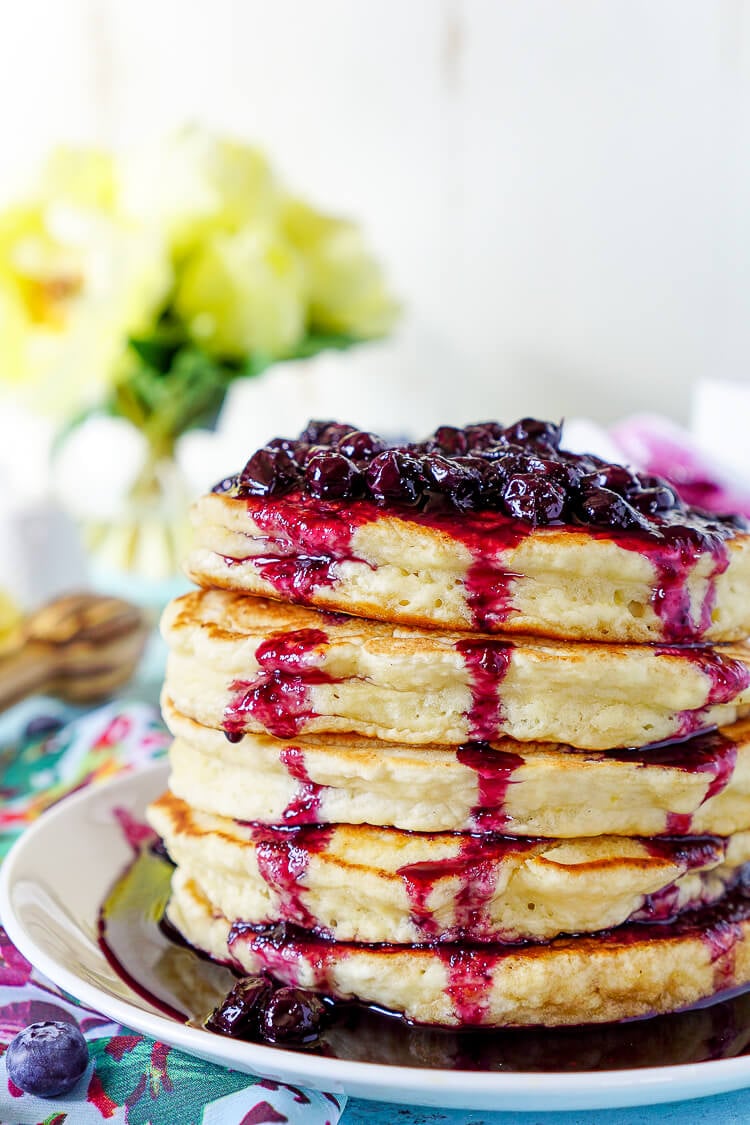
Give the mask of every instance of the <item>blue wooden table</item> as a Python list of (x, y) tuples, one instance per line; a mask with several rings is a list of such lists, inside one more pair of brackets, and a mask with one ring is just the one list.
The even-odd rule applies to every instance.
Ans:
[(720, 1096), (692, 1101), (632, 1109), (579, 1111), (555, 1113), (483, 1112), (419, 1109), (353, 1099), (349, 1101), (339, 1125), (750, 1125), (750, 1090)]

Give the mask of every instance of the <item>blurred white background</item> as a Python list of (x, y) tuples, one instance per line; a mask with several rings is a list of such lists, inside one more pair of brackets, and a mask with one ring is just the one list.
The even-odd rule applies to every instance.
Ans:
[(0, 38), (1, 171), (4, 194), (10, 193), (50, 146), (62, 140), (124, 146), (192, 120), (227, 129), (263, 143), (290, 183), (321, 205), (361, 218), (407, 308), (403, 326), (392, 344), (318, 361), (305, 377), (273, 371), (264, 386), (247, 388), (244, 414), (263, 440), (279, 415), (286, 430), (312, 413), (346, 415), (391, 432), (489, 416), (585, 414), (606, 422), (635, 410), (654, 409), (685, 421), (694, 383), (708, 377), (746, 380), (750, 371), (750, 0), (273, 0), (28, 0), (3, 8)]

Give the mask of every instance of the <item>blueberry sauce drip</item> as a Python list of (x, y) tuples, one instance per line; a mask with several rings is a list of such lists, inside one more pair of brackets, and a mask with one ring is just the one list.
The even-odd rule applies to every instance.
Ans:
[[(703, 837), (689, 837), (685, 839), (659, 838), (642, 839), (641, 842), (652, 856), (677, 864), (686, 872), (711, 868), (721, 863), (726, 855), (726, 841), (718, 837), (707, 836)], [(697, 909), (702, 906), (710, 905), (716, 896), (711, 899), (702, 896), (680, 905), (680, 889), (676, 881), (645, 897), (641, 908), (631, 916), (631, 921), (646, 922), (665, 922), (675, 919), (681, 911)]]
[(472, 694), (471, 707), (467, 715), (470, 739), (478, 741), (491, 740), (500, 734), (503, 717), (500, 687), (509, 667), (513, 648), (511, 642), (466, 639), (456, 643), (456, 649), (462, 656), (469, 674)]
[(726, 840), (716, 836), (685, 837), (683, 838), (662, 837), (658, 838), (640, 838), (640, 842), (647, 850), (651, 856), (677, 865), (687, 871), (697, 870), (718, 864), (724, 859), (726, 851)]
[(707, 947), (711, 961), (714, 966), (714, 988), (718, 991), (731, 987), (735, 979), (736, 949), (737, 945), (742, 939), (742, 928), (738, 920), (731, 918), (727, 918), (722, 920), (701, 935), (702, 943)]
[(478, 801), (471, 813), (472, 824), (480, 832), (502, 832), (509, 819), (503, 808), (508, 787), (512, 782), (512, 774), (525, 763), (523, 757), (511, 752), (495, 749), (485, 741), (467, 742), (457, 748), (456, 755), (459, 762), (477, 773)]
[(709, 691), (706, 702), (707, 707), (731, 703), (750, 686), (750, 668), (741, 660), (724, 655), (718, 647), (698, 646), (677, 648), (664, 646), (655, 646), (654, 652), (688, 660), (706, 676), (710, 683)]
[[(686, 643), (701, 635), (710, 627), (716, 599), (716, 580), (729, 566), (729, 552), (724, 539), (732, 537), (705, 520), (673, 524), (665, 518), (653, 542), (644, 539), (643, 535), (622, 533), (614, 537), (619, 546), (644, 555), (652, 564), (655, 574), (651, 597), (652, 608), (662, 622), (666, 639), (678, 643)], [(711, 566), (705, 579), (706, 587), (698, 607), (697, 621), (693, 615), (690, 592), (684, 580), (705, 553), (711, 556)], [(689, 520), (692, 510), (686, 509), (680, 515)]]
[(234, 947), (240, 943), (246, 943), (267, 972), (278, 981), (288, 985), (299, 985), (302, 960), (313, 975), (313, 987), (322, 992), (332, 991), (331, 978), (334, 962), (346, 956), (347, 946), (342, 943), (333, 943), (326, 938), (286, 922), (265, 926), (238, 921), (233, 922), (228, 937), (228, 947), (230, 954), (234, 957)]
[[(496, 559), (482, 557), (481, 547), (477, 545), (472, 548), (473, 560), (466, 574), (465, 583), (467, 603), (472, 614), (473, 621), (477, 628), (491, 630), (500, 626), (507, 620), (513, 609), (512, 596), (512, 583), (520, 575), (499, 565)], [(518, 544), (513, 542), (509, 535), (504, 544), (505, 549), (511, 549)]]
[(323, 787), (311, 780), (307, 769), (303, 750), (296, 746), (284, 746), (279, 753), (279, 758), (290, 776), (299, 782), (298, 789), (287, 805), (282, 815), (285, 824), (317, 824), (320, 808), (321, 794)]
[[(486, 911), (496, 889), (499, 865), (507, 855), (532, 850), (537, 841), (528, 839), (514, 839), (489, 835), (469, 835), (462, 838), (457, 855), (437, 860), (417, 862), (402, 866), (397, 873), (404, 883), (411, 909), (411, 919), (427, 940), (453, 941), (466, 940), (499, 940), (496, 934), (492, 934), (492, 924)], [(439, 880), (458, 876), (459, 886), (455, 896), (455, 909), (453, 925), (449, 929), (437, 922), (428, 902)]]
[(223, 729), (229, 740), (236, 740), (245, 732), (248, 715), (274, 736), (281, 738), (295, 737), (315, 713), (310, 703), (309, 689), (312, 685), (333, 682), (333, 678), (324, 670), (314, 665), (313, 661), (317, 650), (327, 642), (327, 636), (322, 630), (305, 629), (270, 637), (256, 649), (256, 658), (261, 670), (253, 680), (235, 680), (228, 686), (232, 696), (223, 716)]
[[(737, 744), (721, 731), (715, 729), (697, 735), (671, 740), (640, 749), (607, 751), (603, 757), (645, 766), (651, 765), (677, 769), (694, 774), (707, 773), (710, 779), (701, 805), (723, 791), (732, 779), (737, 761)], [(666, 833), (670, 836), (688, 836), (691, 830), (693, 814), (669, 812), (666, 821)]]
[(310, 855), (324, 852), (328, 846), (333, 832), (333, 827), (276, 828), (254, 824), (249, 827), (256, 847), (256, 858), (260, 875), (268, 886), (275, 891), (278, 897), (277, 911), (281, 919), (312, 929), (317, 929), (316, 920), (304, 903), (302, 897)]
[(477, 948), (463, 947), (439, 946), (438, 950), (447, 974), (446, 991), (452, 1002), (456, 1013), (462, 1024), (469, 1026), (481, 1025), (488, 1007), (490, 990), (492, 982), (492, 971), (498, 961), (497, 956)]
[(279, 672), (295, 675), (304, 673), (315, 667), (315, 662), (311, 659), (316, 650), (328, 643), (328, 635), (321, 629), (301, 629), (271, 636), (259, 645), (255, 654), (259, 666), (267, 672)]
[[(297, 439), (276, 438), (254, 454), (240, 474), (217, 484), (216, 493), (245, 501), (256, 525), (268, 534), (274, 553), (253, 557), (251, 563), (281, 596), (305, 602), (321, 587), (334, 585), (345, 561), (363, 562), (351, 546), (356, 528), (379, 519), (385, 509), (393, 509), (417, 523), (438, 529), (466, 544), (473, 558), (464, 583), (476, 628), (498, 629), (513, 610), (512, 587), (516, 574), (502, 559), (533, 529), (546, 526), (581, 530), (647, 557), (653, 568), (652, 606), (669, 641), (682, 643), (700, 636), (709, 628), (716, 599), (716, 580), (730, 565), (726, 541), (749, 527), (740, 516), (715, 516), (687, 505), (664, 480), (594, 458), (561, 450), (559, 425), (526, 418), (506, 428), (493, 421), (460, 428), (441, 426), (427, 440), (391, 448), (374, 434), (334, 422), (312, 422)], [(703, 594), (694, 610), (685, 579), (704, 555), (711, 557)], [(226, 559), (228, 565), (245, 560)]]
[(272, 504), (248, 501), (254, 522), (273, 541), (274, 554), (252, 556), (252, 564), (263, 579), (269, 582), (277, 593), (290, 600), (305, 601), (319, 588), (333, 585), (336, 581), (340, 564), (347, 561), (360, 561), (352, 551), (352, 539), (357, 526), (368, 521), (365, 512), (342, 512), (340, 506), (322, 501), (312, 503), (304, 495), (291, 500), (279, 500)]

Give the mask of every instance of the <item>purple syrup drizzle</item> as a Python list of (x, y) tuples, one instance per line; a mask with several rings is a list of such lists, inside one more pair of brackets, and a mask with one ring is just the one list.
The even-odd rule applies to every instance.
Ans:
[(299, 782), (297, 793), (291, 798), (282, 815), (283, 821), (287, 824), (309, 824), (316, 823), (319, 815), (321, 795), (323, 786), (312, 781), (307, 770), (304, 753), (299, 746), (284, 746), (279, 753), (279, 758), (290, 776)]
[[(641, 766), (653, 765), (674, 768), (693, 774), (706, 773), (710, 779), (701, 805), (724, 790), (733, 777), (737, 759), (737, 744), (721, 731), (715, 729), (690, 737), (683, 737), (639, 749), (612, 750), (603, 754), (603, 758), (622, 761)], [(685, 836), (690, 834), (693, 814), (669, 812), (666, 819), (666, 834), (670, 836)]]
[(322, 630), (303, 629), (271, 636), (257, 647), (256, 658), (262, 671), (251, 681), (235, 680), (229, 686), (232, 697), (224, 712), (222, 728), (231, 741), (238, 741), (246, 729), (248, 715), (274, 736), (282, 738), (294, 737), (315, 714), (310, 704), (309, 689), (310, 685), (333, 682), (332, 676), (312, 663), (315, 654), (329, 639)]
[(472, 740), (484, 741), (496, 738), (501, 732), (503, 717), (500, 686), (509, 668), (513, 647), (511, 642), (495, 640), (475, 640), (465, 639), (457, 642), (455, 648), (462, 656), (469, 674), (473, 702), (467, 715), (469, 723), (469, 735)]
[(525, 763), (523, 757), (514, 753), (493, 748), (485, 741), (463, 743), (456, 751), (457, 761), (476, 772), (478, 788), (478, 801), (471, 813), (472, 824), (481, 832), (501, 832), (508, 822), (508, 817), (503, 808), (508, 787), (512, 782), (512, 774)]
[(318, 932), (319, 928), (316, 920), (302, 900), (304, 878), (308, 868), (310, 855), (324, 852), (328, 847), (333, 831), (333, 827), (276, 828), (254, 824), (249, 826), (256, 849), (256, 857), (259, 871), (266, 884), (277, 893), (279, 901), (278, 910), (280, 918)]
[[(479, 836), (471, 835), (463, 838), (457, 855), (433, 861), (423, 861), (402, 866), (397, 873), (404, 883), (411, 909), (411, 920), (427, 939), (438, 939), (442, 941), (475, 940), (500, 940), (492, 932), (492, 924), (487, 914), (487, 909), (495, 891), (498, 875), (498, 866), (507, 855), (532, 850), (536, 841), (528, 839), (513, 839), (489, 835)], [(438, 881), (451, 876), (459, 876), (459, 887), (455, 900), (454, 924), (449, 930), (440, 926), (427, 903)]]

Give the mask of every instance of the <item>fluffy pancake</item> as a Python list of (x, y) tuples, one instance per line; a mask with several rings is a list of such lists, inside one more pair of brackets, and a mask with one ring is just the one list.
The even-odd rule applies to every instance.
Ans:
[(750, 705), (750, 645), (692, 648), (573, 643), (518, 637), (510, 641), (495, 637), (403, 628), (352, 617), (326, 617), (316, 611), (218, 590), (203, 590), (178, 598), (164, 611), (163, 631), (170, 648), (165, 689), (180, 711), (207, 726), (221, 727), (233, 734), (267, 731), (282, 738), (306, 732), (352, 732), (396, 742), (453, 744), (505, 735), (520, 741), (545, 740), (593, 749), (643, 745), (737, 719)]
[(750, 904), (741, 891), (729, 894), (715, 907), (689, 913), (669, 925), (629, 925), (601, 935), (557, 939), (546, 945), (497, 946), (373, 946), (324, 941), (284, 927), (261, 933), (240, 925), (234, 928), (197, 887), (177, 869), (167, 913), (170, 920), (191, 944), (214, 958), (235, 964), (246, 974), (266, 970), (282, 982), (312, 988), (338, 998), (361, 1000), (401, 1014), (414, 1022), (451, 1026), (551, 1026), (612, 1021), (678, 1010), (750, 982)]
[(525, 526), (491, 511), (449, 516), (382, 509), (368, 502), (320, 502), (300, 493), (280, 499), (240, 497), (231, 491), (206, 495), (194, 506), (195, 547), (187, 562), (187, 572), (196, 583), (307, 604), (365, 617), (409, 624), (539, 635), (578, 640), (649, 642), (664, 640), (685, 642), (743, 640), (750, 632), (750, 535), (739, 530), (726, 537), (666, 537), (658, 531), (621, 533), (594, 528)]
[(667, 748), (619, 753), (587, 752), (557, 745), (501, 740), (487, 747), (402, 746), (354, 736), (306, 736), (304, 742), (280, 740), (258, 733), (231, 744), (220, 731), (205, 727), (182, 715), (166, 695), (163, 702), (165, 720), (176, 738), (170, 750), (171, 790), (190, 804), (227, 817), (273, 824), (318, 823), (372, 823), (418, 832), (495, 830), (507, 835), (571, 838), (607, 834), (643, 836), (701, 834), (725, 835), (750, 828), (750, 719)]
[(178, 867), (226, 917), (259, 923), (292, 922), (340, 941), (409, 943), (431, 941), (515, 942), (553, 938), (562, 933), (593, 932), (636, 918), (661, 919), (719, 898), (750, 858), (750, 831), (725, 840), (713, 837), (652, 841), (610, 837), (568, 841), (511, 840), (493, 835), (415, 834), (368, 826), (303, 827), (292, 830), (253, 826), (202, 812), (168, 793), (150, 807), (148, 817)]

